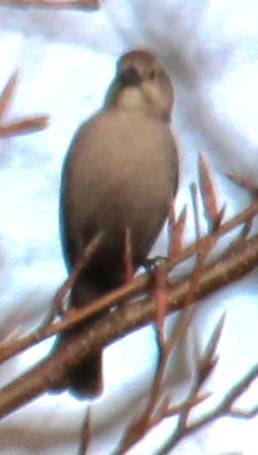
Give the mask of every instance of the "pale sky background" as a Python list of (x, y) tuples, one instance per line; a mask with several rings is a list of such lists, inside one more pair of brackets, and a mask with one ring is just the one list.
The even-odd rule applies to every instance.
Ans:
[[(51, 116), (51, 124), (47, 130), (31, 135), (0, 141), (0, 210), (1, 216), (0, 247), (1, 336), (19, 333), (36, 325), (45, 313), (58, 286), (66, 276), (60, 248), (58, 228), (58, 191), (61, 165), (73, 133), (81, 122), (101, 107), (104, 94), (113, 75), (116, 60), (124, 51), (139, 47), (147, 47), (154, 50), (169, 70), (177, 91), (177, 101), (174, 113), (173, 126), (180, 147), (181, 179), (177, 202), (178, 209), (190, 201), (188, 185), (196, 176), (196, 164), (199, 151), (205, 155), (212, 171), (221, 203), (227, 202), (227, 215), (233, 214), (249, 203), (248, 196), (225, 178), (225, 172), (236, 173), (258, 185), (258, 131), (257, 124), (258, 96), (257, 92), (258, 68), (258, 3), (250, 0), (155, 0), (103, 0), (103, 9), (95, 13), (63, 11), (0, 9), (0, 89), (18, 66), (21, 80), (7, 118), (12, 119), (26, 114), (45, 113)], [(216, 392), (207, 406), (212, 406), (257, 360), (257, 342), (258, 301), (257, 274), (257, 270), (247, 278), (213, 296), (199, 306), (194, 317), (193, 329), (201, 344), (205, 343), (220, 315), (227, 310), (227, 319), (220, 346), (220, 363), (207, 388)], [(95, 435), (90, 455), (106, 455), (119, 439), (125, 420), (131, 418), (150, 380), (155, 358), (155, 346), (151, 327), (136, 333), (107, 348), (104, 360), (105, 392), (103, 397), (92, 406)], [(80, 403), (66, 394), (57, 396), (44, 395), (3, 422), (0, 428), (0, 451), (6, 455), (22, 454), (76, 454), (81, 421), (87, 403)], [(200, 431), (180, 444), (173, 454), (180, 455), (258, 454), (257, 418), (250, 421), (223, 419)], [(1, 382), (5, 383), (23, 368), (31, 365), (50, 348), (50, 341), (1, 367)], [(168, 421), (131, 451), (130, 455), (152, 455), (173, 428), (174, 422)], [(181, 346), (173, 365), (174, 377), (174, 393), (180, 393), (180, 384), (187, 379), (189, 353)], [(257, 387), (254, 386), (240, 403), (247, 406), (257, 403)], [(165, 249), (165, 233), (158, 244), (159, 253)], [(186, 241), (193, 237), (193, 230), (189, 221)], [(193, 340), (189, 335), (188, 347)]]

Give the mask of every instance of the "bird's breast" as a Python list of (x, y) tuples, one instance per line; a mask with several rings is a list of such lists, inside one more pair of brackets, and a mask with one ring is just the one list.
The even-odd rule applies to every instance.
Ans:
[(128, 228), (131, 232), (133, 242), (140, 256), (145, 255), (158, 233), (167, 214), (169, 202), (174, 193), (177, 180), (177, 166), (175, 145), (168, 125), (153, 118), (149, 118), (143, 115), (126, 113), (107, 110), (93, 118), (81, 127), (71, 146), (64, 171), (63, 182), (63, 218), (64, 228), (68, 237), (73, 239), (80, 245), (87, 244), (92, 231), (104, 230), (110, 232), (110, 244), (114, 249), (116, 242), (116, 238), (121, 238), (121, 232)]

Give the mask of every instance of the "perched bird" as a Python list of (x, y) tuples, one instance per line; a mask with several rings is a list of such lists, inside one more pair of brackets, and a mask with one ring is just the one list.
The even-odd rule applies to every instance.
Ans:
[[(64, 164), (62, 176), (60, 212), (62, 244), (68, 271), (71, 272), (77, 261), (82, 255), (86, 246), (98, 232), (103, 231), (103, 237), (88, 265), (83, 268), (71, 291), (70, 300), (70, 308), (81, 308), (124, 282), (124, 267), (125, 235), (126, 231), (130, 233), (132, 256), (132, 263), (134, 270), (144, 263), (149, 252), (159, 233), (168, 214), (171, 198), (175, 195), (178, 179), (178, 161), (176, 144), (170, 129), (171, 112), (174, 102), (174, 92), (172, 84), (166, 71), (154, 55), (144, 50), (134, 50), (123, 55), (118, 61), (116, 75), (107, 93), (103, 107), (98, 113), (82, 124), (73, 139)], [(98, 395), (102, 390), (101, 351), (95, 351), (78, 366), (71, 371), (67, 384), (72, 393), (80, 397), (93, 397)], [(59, 336), (54, 349), (61, 349), (82, 326), (82, 324)]]

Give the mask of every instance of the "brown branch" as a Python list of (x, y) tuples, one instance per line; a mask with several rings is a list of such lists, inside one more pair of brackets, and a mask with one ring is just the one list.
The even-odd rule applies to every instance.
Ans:
[(237, 175), (231, 174), (227, 174), (227, 177), (239, 186), (244, 189), (248, 191), (253, 198), (256, 198), (258, 194), (258, 191), (257, 186), (243, 178)]
[(167, 277), (165, 273), (163, 265), (162, 263), (157, 265), (154, 269), (154, 290), (153, 294), (156, 301), (156, 311), (155, 324), (158, 349), (161, 350), (165, 342), (164, 330), (165, 318), (167, 311), (167, 289), (166, 291)]
[[(99, 349), (129, 333), (153, 321), (156, 316), (156, 304), (153, 298), (136, 300), (133, 304), (129, 302), (119, 307), (114, 311), (100, 317), (89, 325), (72, 340), (70, 344), (67, 343), (62, 352), (55, 353), (50, 357), (42, 361), (35, 367), (5, 387), (0, 392), (0, 417), (3, 417), (59, 383), (67, 376), (68, 371), (94, 349)], [(195, 292), (195, 299), (199, 299), (225, 285), (233, 282), (242, 277), (258, 265), (258, 234), (244, 243), (239, 250), (205, 267), (200, 277), (199, 283)], [(172, 285), (167, 295), (167, 305), (168, 311), (173, 312), (184, 307), (184, 303), (191, 285), (191, 275)], [(110, 299), (118, 294), (123, 295), (123, 287), (102, 299), (102, 304), (105, 299)], [(150, 277), (145, 275), (144, 280), (150, 281)], [(130, 287), (127, 283), (125, 287), (127, 293)], [(130, 289), (135, 290), (135, 286)]]
[(11, 122), (0, 126), (0, 138), (3, 138), (18, 135), (32, 133), (36, 131), (42, 130), (48, 126), (49, 120), (48, 116), (33, 116), (35, 117), (30, 117)]
[(186, 221), (186, 219), (187, 211), (185, 206), (182, 211), (177, 220), (175, 218), (173, 212), (173, 206), (170, 211), (169, 222), (169, 235), (168, 256), (169, 258), (176, 257), (179, 255), (182, 249), (183, 237)]
[(24, 8), (31, 7), (36, 7), (54, 9), (66, 9), (70, 8), (74, 9), (91, 10), (95, 10), (100, 8), (101, 4), (100, 0), (0, 0), (0, 6), (8, 6)]
[[(44, 332), (37, 330), (31, 334), (16, 341), (11, 343), (0, 344), (0, 362), (2, 362), (10, 357), (19, 353), (25, 349), (53, 335), (64, 331), (80, 322), (109, 308), (117, 304), (121, 301), (126, 300), (147, 290), (152, 278), (151, 274), (145, 273), (135, 278), (131, 281), (95, 301), (93, 305), (89, 305), (77, 311), (74, 310), (70, 315), (68, 311), (66, 320), (49, 325)], [(177, 264), (187, 259), (211, 243), (211, 235), (204, 236), (197, 242), (190, 245), (183, 250), (174, 258), (170, 258), (164, 264), (164, 271), (168, 272)], [(240, 225), (252, 219), (258, 213), (258, 200), (256, 200), (248, 208), (220, 226), (216, 234), (217, 237), (221, 236)], [(239, 260), (241, 264), (241, 258)]]
[[(158, 351), (158, 362), (151, 388), (147, 397), (147, 401), (142, 410), (138, 411), (127, 428), (118, 446), (112, 453), (112, 455), (124, 455), (133, 446), (143, 438), (150, 430), (164, 419), (185, 409), (185, 404), (174, 406), (170, 406), (170, 399), (167, 392), (163, 392), (163, 385), (166, 367), (178, 341), (185, 336), (190, 318), (190, 311), (184, 311), (181, 312), (171, 333), (168, 340), (166, 340), (164, 324), (165, 324), (166, 306), (167, 293), (165, 291), (164, 271), (161, 263), (154, 270), (154, 297), (156, 301), (157, 314), (155, 320), (155, 328)], [(191, 407), (195, 406), (201, 401), (195, 397), (191, 402)]]
[(128, 282), (132, 280), (134, 275), (133, 260), (131, 237), (130, 229), (126, 228), (125, 233), (125, 239), (124, 258), (124, 270), (125, 282)]
[(3, 119), (10, 105), (12, 97), (13, 97), (14, 91), (17, 84), (19, 73), (18, 71), (15, 71), (11, 76), (5, 86), (1, 93), (0, 98), (0, 122)]
[(223, 212), (218, 209), (218, 205), (213, 183), (210, 174), (209, 169), (205, 160), (204, 156), (200, 153), (199, 160), (199, 175), (201, 195), (203, 201), (203, 205), (208, 223), (211, 231), (220, 223), (222, 218)]
[(235, 417), (231, 408), (234, 403), (244, 392), (253, 382), (258, 376), (258, 363), (250, 370), (248, 374), (243, 377), (225, 396), (223, 400), (209, 412), (202, 417), (198, 419), (194, 422), (185, 427), (182, 433), (174, 435), (166, 441), (157, 454), (158, 455), (167, 455), (177, 444), (182, 438), (188, 436), (193, 433), (197, 430), (203, 427), (221, 417), (229, 415), (233, 417), (251, 418), (249, 417), (257, 414), (258, 408), (256, 407), (248, 413), (242, 412), (240, 417), (240, 412)]
[(258, 408), (257, 406), (248, 412), (232, 409), (234, 402), (244, 393), (246, 389), (256, 378), (258, 374), (258, 365), (252, 368), (247, 375), (226, 393), (225, 397), (222, 402), (202, 417), (190, 423), (190, 412), (192, 409), (190, 403), (195, 401), (200, 395), (202, 387), (204, 383), (210, 375), (216, 365), (218, 358), (215, 354), (221, 335), (224, 324), (224, 315), (217, 325), (209, 341), (204, 354), (201, 359), (197, 357), (197, 374), (188, 398), (183, 406), (185, 406), (179, 415), (177, 424), (173, 433), (162, 446), (157, 455), (167, 455), (182, 439), (216, 419), (227, 415), (233, 417), (249, 418), (257, 414)]
[(65, 298), (69, 291), (73, 286), (83, 268), (88, 264), (95, 252), (102, 238), (103, 234), (104, 233), (100, 232), (96, 234), (86, 247), (82, 255), (78, 260), (75, 265), (71, 274), (65, 281), (61, 287), (57, 292), (54, 298), (53, 304), (50, 313), (42, 327), (39, 328), (39, 331), (44, 333), (45, 328), (52, 322), (56, 313), (63, 314), (63, 308), (62, 306)]
[(87, 455), (87, 451), (90, 444), (91, 434), (91, 411), (90, 406), (86, 411), (85, 418), (84, 416), (81, 434), (79, 450), (78, 451), (78, 455)]
[(257, 416), (258, 414), (258, 405), (255, 405), (252, 409), (248, 410), (238, 409), (232, 409), (228, 412), (227, 413), (228, 416), (240, 419), (249, 419)]
[[(15, 87), (16, 89), (19, 73), (17, 71), (12, 74), (1, 93), (0, 98), (0, 138), (3, 138), (22, 134), (26, 134), (30, 133), (46, 128), (49, 122), (49, 116), (36, 116), (30, 117), (7, 123), (4, 122), (4, 118), (10, 106), (12, 98), (14, 95)], [(0, 1), (1, 6), (1, 0)]]

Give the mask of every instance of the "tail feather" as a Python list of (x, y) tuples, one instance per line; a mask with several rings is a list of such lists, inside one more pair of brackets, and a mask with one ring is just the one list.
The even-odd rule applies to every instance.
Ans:
[[(78, 365), (72, 368), (68, 378), (65, 378), (64, 382), (57, 385), (52, 389), (52, 393), (58, 393), (68, 388), (71, 393), (78, 398), (93, 398), (98, 396), (101, 394), (103, 386), (102, 381), (102, 350), (97, 350), (87, 355), (83, 361)], [(75, 284), (71, 292), (70, 307), (75, 308), (80, 308), (91, 302), (102, 294), (95, 284), (86, 280), (84, 276), (81, 276)], [(53, 348), (54, 353), (63, 348), (64, 344), (68, 344), (72, 337), (81, 330), (85, 330), (85, 326), (88, 322), (81, 324), (62, 334), (58, 337)]]
[(99, 396), (102, 392), (103, 388), (102, 375), (101, 373), (102, 369), (102, 351), (92, 353), (90, 356), (89, 356), (77, 367), (73, 369), (69, 378), (70, 382), (69, 390), (78, 398), (85, 398), (85, 396), (89, 398), (93, 398)]

